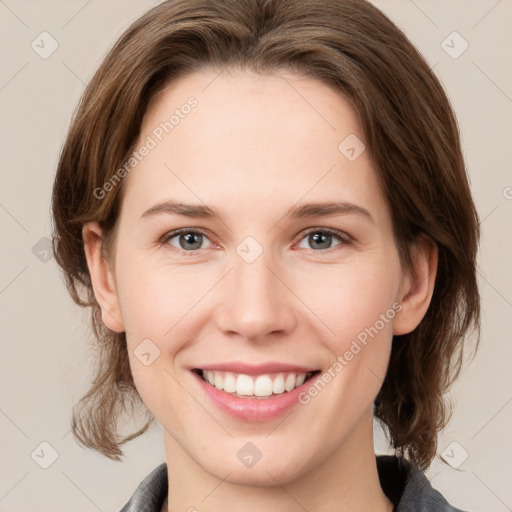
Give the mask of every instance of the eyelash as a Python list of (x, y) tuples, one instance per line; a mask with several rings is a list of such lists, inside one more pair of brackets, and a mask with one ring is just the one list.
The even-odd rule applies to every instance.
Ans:
[[(340, 244), (330, 248), (321, 250), (317, 250), (309, 249), (315, 253), (324, 254), (329, 254), (337, 248), (341, 246), (351, 245), (354, 241), (350, 236), (343, 232), (330, 228), (310, 228), (302, 233), (299, 242), (312, 233), (319, 233), (333, 235), (339, 239), (341, 243)], [(168, 245), (168, 242), (175, 237), (181, 234), (200, 234), (208, 238), (210, 241), (208, 232), (199, 228), (182, 228), (170, 232), (164, 235), (160, 240), (161, 245)], [(172, 250), (177, 250), (178, 252), (187, 256), (195, 256), (200, 250), (196, 250), (188, 251), (172, 246)]]

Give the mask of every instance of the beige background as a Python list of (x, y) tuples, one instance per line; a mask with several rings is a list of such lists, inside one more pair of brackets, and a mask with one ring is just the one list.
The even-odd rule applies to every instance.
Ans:
[[(89, 387), (90, 336), (87, 312), (80, 311), (67, 295), (54, 260), (46, 261), (46, 238), (50, 235), (49, 204), (53, 177), (60, 148), (78, 98), (107, 50), (129, 24), (155, 3), (145, 0), (104, 1), (96, 0), (50, 1), (0, 0), (2, 66), (0, 71), (1, 155), (0, 223), (3, 243), (0, 280), (1, 334), (2, 338), (0, 416), (0, 511), (119, 511), (145, 476), (164, 459), (160, 426), (127, 446), (125, 463), (117, 463), (78, 447), (69, 431), (71, 407)], [(481, 348), (452, 391), (456, 414), (440, 438), (439, 448), (458, 470), (436, 461), (426, 474), (453, 505), (472, 511), (512, 511), (511, 430), (512, 407), (510, 318), (512, 314), (511, 231), (512, 210), (511, 139), (512, 84), (511, 57), (512, 0), (374, 0), (410, 37), (430, 63), (445, 86), (458, 115), (474, 196), (482, 221), (483, 237), (478, 270), (484, 309)], [(46, 30), (59, 45), (55, 52), (43, 60), (30, 46)], [(456, 59), (445, 52), (459, 53), (465, 42), (452, 32), (457, 31), (470, 46)], [(376, 451), (387, 451), (381, 435), (377, 433)], [(46, 470), (39, 465), (51, 462), (52, 449), (58, 457)], [(49, 36), (44, 45), (51, 50)]]

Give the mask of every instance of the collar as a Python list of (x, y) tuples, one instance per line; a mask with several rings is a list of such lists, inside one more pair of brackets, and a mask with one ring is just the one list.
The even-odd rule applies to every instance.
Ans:
[[(391, 455), (377, 455), (376, 460), (380, 483), (384, 492), (395, 505), (393, 512), (464, 512), (451, 506), (437, 490), (433, 489), (425, 475), (416, 467), (404, 459)], [(168, 492), (168, 483), (167, 464), (163, 463), (157, 467), (142, 481), (129, 501), (119, 512), (160, 512)]]

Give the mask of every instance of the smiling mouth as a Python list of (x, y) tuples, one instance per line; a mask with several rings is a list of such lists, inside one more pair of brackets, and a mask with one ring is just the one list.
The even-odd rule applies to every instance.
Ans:
[(212, 370), (205, 370), (198, 368), (191, 370), (195, 373), (206, 383), (226, 393), (239, 398), (260, 399), (267, 399), (287, 393), (301, 386), (310, 379), (320, 373), (320, 370), (305, 373), (297, 372), (283, 372), (263, 374), (251, 376), (246, 374)]

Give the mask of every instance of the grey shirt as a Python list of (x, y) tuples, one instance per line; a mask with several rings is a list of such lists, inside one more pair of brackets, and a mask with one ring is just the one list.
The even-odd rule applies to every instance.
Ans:
[[(464, 512), (451, 506), (437, 490), (433, 489), (430, 483), (424, 474), (411, 464), (394, 456), (376, 455), (378, 473), (381, 486), (384, 492), (394, 504), (394, 512)], [(166, 462), (156, 468), (142, 481), (129, 501), (119, 512), (160, 512), (168, 493), (168, 479)]]

